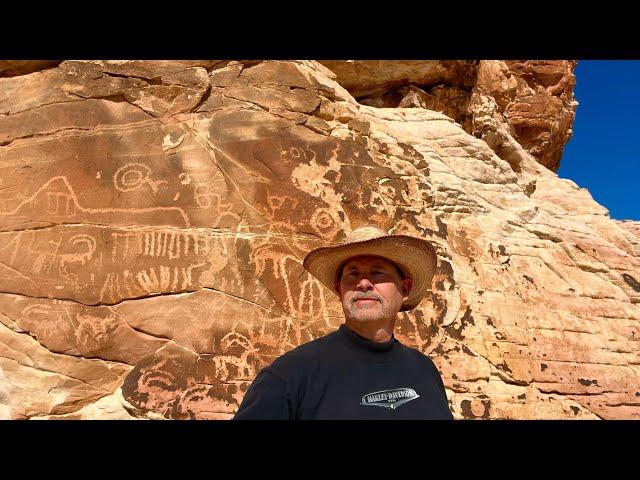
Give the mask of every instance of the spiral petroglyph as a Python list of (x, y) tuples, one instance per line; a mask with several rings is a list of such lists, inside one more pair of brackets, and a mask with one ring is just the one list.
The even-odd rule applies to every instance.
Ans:
[(116, 171), (113, 176), (114, 182), (114, 187), (121, 192), (129, 192), (138, 190), (144, 186), (149, 186), (154, 194), (158, 191), (159, 185), (163, 184), (167, 184), (167, 180), (161, 180), (155, 181), (151, 179), (151, 169), (147, 165), (139, 163), (128, 163)]
[(316, 233), (318, 233), (322, 238), (331, 239), (340, 231), (340, 225), (332, 215), (331, 211), (327, 209), (317, 209), (312, 216), (310, 220), (310, 223)]

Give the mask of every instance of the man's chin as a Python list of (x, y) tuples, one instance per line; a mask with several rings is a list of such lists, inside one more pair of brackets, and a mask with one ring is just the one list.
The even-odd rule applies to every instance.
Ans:
[(364, 322), (369, 322), (378, 321), (382, 319), (384, 315), (381, 306), (377, 305), (376, 304), (376, 308), (372, 308), (352, 307), (350, 311), (351, 316), (355, 321)]
[(357, 315), (352, 317), (352, 318), (355, 322), (364, 323), (373, 323), (382, 320), (382, 316), (367, 316)]

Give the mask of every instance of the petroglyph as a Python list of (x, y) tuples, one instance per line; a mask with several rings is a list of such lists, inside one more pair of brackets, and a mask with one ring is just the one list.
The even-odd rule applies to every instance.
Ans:
[(249, 339), (235, 332), (231, 332), (221, 340), (222, 353), (218, 355), (198, 355), (175, 346), (166, 347), (139, 363), (126, 379), (122, 389), (124, 398), (135, 408), (140, 410), (142, 415), (151, 415), (158, 414), (163, 418), (185, 419), (192, 418), (230, 418), (237, 408), (249, 383), (236, 380), (247, 375), (254, 376), (261, 366), (254, 354), (254, 349)]
[[(4, 290), (29, 295), (49, 295), (61, 298), (72, 298), (87, 304), (104, 303), (115, 303), (127, 298), (138, 298), (149, 294), (197, 290), (205, 282), (212, 282), (220, 288), (228, 285), (229, 279), (219, 274), (228, 264), (230, 247), (236, 236), (174, 229), (149, 229), (137, 231), (114, 227), (78, 226), (56, 226), (45, 229), (0, 233), (0, 262), (20, 276), (5, 276), (1, 281)], [(23, 278), (35, 279), (47, 275), (37, 283), (24, 284)]]
[(159, 185), (169, 183), (164, 180), (155, 181), (151, 179), (151, 169), (146, 165), (139, 163), (128, 163), (116, 171), (113, 176), (114, 187), (121, 192), (129, 192), (138, 190), (147, 184), (150, 187), (154, 194), (157, 193)]
[(235, 378), (249, 379), (254, 377), (257, 373), (255, 360), (251, 358), (259, 351), (248, 337), (236, 332), (230, 332), (221, 339), (220, 342), (223, 354), (213, 356), (213, 360), (217, 377), (226, 381)]
[[(160, 418), (230, 418), (256, 374), (278, 355), (336, 329), (343, 319), (339, 300), (301, 267), (302, 258), (312, 248), (332, 244), (365, 222), (435, 242), (439, 263), (428, 295), (416, 309), (400, 314), (395, 329), (399, 340), (430, 355), (442, 373), (455, 417), (526, 418), (561, 418), (590, 415), (611, 418), (638, 418), (638, 306), (635, 295), (640, 288), (635, 233), (625, 234), (583, 190), (545, 170), (504, 132), (508, 161), (491, 136), (473, 137), (445, 115), (422, 108), (377, 108), (361, 105), (315, 62), (236, 62), (222, 68), (199, 69), (195, 82), (184, 63), (123, 61), (118, 63), (67, 62), (41, 73), (2, 80), (9, 89), (4, 122), (34, 137), (0, 148), (0, 291), (16, 293), (0, 295), (0, 345), (26, 365), (1, 357), (0, 389), (21, 416), (70, 411), (121, 386), (125, 406), (134, 416)], [(517, 61), (527, 81), (506, 62), (474, 64), (471, 84), (458, 69), (450, 76), (475, 92), (484, 85), (507, 85), (509, 99), (514, 85), (534, 88), (539, 69), (547, 80), (554, 63)], [(213, 84), (199, 112), (152, 117), (116, 98), (125, 95), (157, 112), (188, 101), (191, 85), (202, 85)], [(65, 90), (103, 99), (62, 103)], [(13, 116), (16, 111), (35, 116), (32, 123)], [(571, 103), (571, 91), (553, 99)], [(306, 94), (321, 102), (314, 111)], [(544, 80), (533, 105), (544, 97)], [(389, 65), (377, 62), (376, 77)], [(542, 120), (548, 109), (533, 109)], [(555, 70), (571, 84), (571, 75)], [(97, 394), (88, 382), (101, 386)]]
[[(185, 211), (179, 207), (143, 207), (121, 208), (96, 208), (82, 207), (75, 192), (66, 176), (57, 176), (50, 179), (32, 195), (12, 210), (5, 212), (0, 212), (0, 225), (7, 224), (7, 219), (1, 218), (15, 215), (21, 219), (28, 218), (41, 221), (53, 222), (57, 220), (68, 221), (75, 220), (79, 223), (83, 222), (87, 223), (106, 224), (110, 223), (116, 214), (119, 223), (135, 224), (146, 219), (151, 222), (158, 219), (159, 213), (177, 225), (188, 227), (191, 226), (189, 218)], [(43, 212), (49, 214), (44, 216)]]
[[(335, 206), (341, 206), (343, 198), (341, 194), (336, 193), (334, 186), (340, 179), (340, 171), (342, 164), (337, 160), (338, 152), (340, 148), (339, 143), (332, 151), (327, 165), (318, 164), (316, 160), (317, 155), (315, 151), (309, 148), (302, 149), (297, 147), (291, 147), (281, 152), (281, 157), (285, 160), (295, 159), (298, 164), (293, 170), (291, 174), (291, 179), (294, 185), (302, 191), (320, 199), (327, 203), (331, 208)], [(336, 175), (332, 182), (326, 176), (329, 171), (334, 171)]]
[[(208, 226), (214, 228), (224, 225), (236, 225), (240, 220), (241, 216), (234, 212), (234, 206), (231, 202), (227, 200), (226, 184), (223, 176), (219, 170), (208, 172), (181, 172), (178, 177), (181, 185), (186, 186), (190, 186), (193, 190), (193, 198), (197, 208), (203, 210), (211, 209), (211, 219), (207, 223)], [(174, 202), (179, 196), (179, 192), (174, 198)]]
[(66, 192), (46, 192), (47, 200), (47, 212), (52, 215), (69, 216), (75, 215), (76, 211), (76, 203), (74, 200), (73, 196)]
[(114, 303), (126, 298), (133, 298), (166, 292), (176, 292), (194, 290), (198, 288), (194, 283), (193, 276), (193, 271), (207, 266), (207, 263), (198, 263), (180, 267), (161, 265), (133, 271), (126, 269), (122, 271), (107, 273), (99, 294), (99, 303)]
[(52, 309), (52, 305), (48, 304), (36, 303), (25, 308), (22, 312), (22, 314), (25, 318), (38, 324), (39, 328), (31, 327), (28, 323), (24, 326), (22, 328), (33, 333), (37, 339), (53, 337), (58, 333), (60, 328), (55, 320), (62, 320), (63, 318), (58, 311)]
[[(344, 199), (342, 194), (336, 192), (335, 185), (340, 181), (342, 164), (337, 159), (341, 144), (337, 144), (331, 151), (326, 165), (319, 164), (316, 159), (317, 155), (315, 151), (309, 148), (302, 149), (297, 147), (292, 147), (282, 151), (281, 156), (292, 158), (301, 162), (291, 171), (291, 179), (295, 187), (325, 202), (326, 206), (317, 208), (310, 218), (310, 224), (314, 231), (322, 238), (330, 240), (342, 229), (350, 230), (349, 220), (342, 207)], [(333, 173), (333, 176), (328, 176), (329, 172)]]
[[(287, 325), (284, 330), (284, 337), (293, 342), (303, 338), (304, 322), (299, 319), (306, 318), (320, 318), (330, 325), (330, 314), (327, 300), (325, 296), (328, 292), (322, 284), (303, 269), (300, 259), (290, 254), (285, 246), (267, 242), (260, 244), (251, 245), (250, 263), (254, 266), (255, 275), (267, 285), (270, 292), (279, 302), (281, 307), (284, 308), (290, 318), (286, 320)], [(293, 321), (295, 317), (299, 321)], [(305, 335), (309, 335), (308, 330)]]
[(62, 277), (73, 277), (73, 281), (76, 285), (79, 277), (75, 274), (68, 271), (68, 266), (72, 264), (80, 263), (81, 267), (91, 260), (96, 250), (96, 241), (93, 236), (86, 234), (79, 234), (69, 238), (69, 243), (74, 246), (84, 246), (84, 251), (77, 253), (65, 253), (59, 256), (59, 271)]
[(22, 311), (22, 318), (18, 321), (18, 325), (35, 336), (38, 341), (55, 351), (69, 351), (73, 354), (89, 357), (96, 355), (109, 347), (114, 340), (113, 333), (120, 324), (114, 311), (104, 308), (94, 311), (89, 311), (86, 307), (80, 308), (76, 305), (71, 305), (54, 299), (50, 304), (34, 304), (27, 307)]
[(174, 149), (179, 146), (182, 142), (186, 135), (186, 133), (180, 135), (177, 139), (173, 140), (171, 134), (167, 134), (163, 139), (162, 147), (165, 152)]
[(119, 325), (114, 313), (103, 318), (87, 312), (77, 312), (75, 320), (75, 333), (81, 353), (85, 355), (101, 351), (112, 339), (112, 334)]
[(315, 232), (322, 238), (329, 239), (333, 239), (341, 229), (341, 225), (338, 220), (334, 218), (333, 213), (330, 209), (322, 208), (318, 208), (313, 214), (310, 219), (310, 224)]
[(112, 246), (111, 257), (113, 262), (130, 260), (142, 256), (160, 258), (167, 258), (171, 260), (183, 258), (189, 258), (194, 255), (199, 256), (207, 256), (213, 253), (217, 255), (224, 253), (226, 246), (223, 239), (204, 234), (166, 230), (153, 230), (155, 231), (123, 232), (113, 231), (111, 241)]

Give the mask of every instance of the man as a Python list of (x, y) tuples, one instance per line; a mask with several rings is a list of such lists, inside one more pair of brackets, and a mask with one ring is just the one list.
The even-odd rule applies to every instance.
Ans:
[(428, 291), (436, 262), (435, 250), (428, 241), (403, 235), (390, 235), (376, 227), (363, 227), (352, 232), (342, 245), (314, 249), (305, 258), (302, 266), (341, 298), (346, 322), (336, 331), (298, 347), (276, 359), (271, 365), (261, 370), (248, 390), (234, 419), (452, 419), (441, 377), (431, 359), (417, 350), (404, 346), (393, 335), (398, 312), (413, 309)]

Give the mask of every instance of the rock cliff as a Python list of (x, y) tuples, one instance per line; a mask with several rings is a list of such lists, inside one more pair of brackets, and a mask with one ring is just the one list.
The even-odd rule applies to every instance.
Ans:
[(348, 63), (301, 61), (65, 61), (55, 65), (23, 66), (0, 81), (0, 418), (231, 418), (257, 371), (284, 352), (336, 329), (343, 320), (338, 300), (300, 267), (303, 256), (312, 248), (342, 240), (352, 228), (368, 223), (431, 240), (438, 248), (438, 266), (431, 295), (416, 309), (400, 315), (396, 335), (401, 341), (430, 355), (441, 370), (455, 418), (640, 418), (639, 322), (640, 318), (640, 242), (635, 226), (617, 222), (582, 188), (552, 173), (572, 126), (572, 62), (407, 62), (404, 68), (367, 68)]

